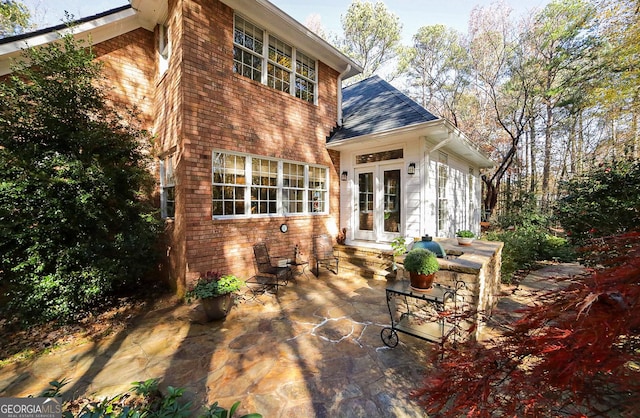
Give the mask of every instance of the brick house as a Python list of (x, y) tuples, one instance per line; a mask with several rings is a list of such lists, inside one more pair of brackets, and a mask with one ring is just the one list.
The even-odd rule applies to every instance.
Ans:
[[(343, 117), (341, 82), (361, 72), (360, 66), (266, 0), (130, 0), (131, 4), (80, 20), (74, 28), (57, 27), (0, 40), (0, 76), (10, 72), (10, 61), (19, 55), (21, 49), (56, 41), (59, 32), (72, 30), (76, 37), (90, 39), (98, 60), (104, 63), (104, 73), (113, 87), (113, 101), (138, 106), (146, 129), (154, 133), (160, 209), (166, 221), (168, 274), (180, 293), (204, 271), (218, 271), (248, 278), (254, 274), (252, 244), (264, 240), (273, 254), (292, 255), (296, 244), (307, 259), (311, 255), (312, 236), (325, 233), (335, 238), (343, 227), (349, 229), (352, 244), (372, 245), (387, 244), (395, 236), (431, 232), (421, 211), (421, 202), (431, 197), (404, 169), (418, 163), (418, 172), (425, 166), (425, 150), (416, 144), (434, 144), (431, 154), (443, 146), (453, 152), (470, 149), (457, 131), (441, 120), (426, 122), (409, 142), (404, 127), (395, 127), (392, 143), (379, 145), (389, 134), (379, 130), (353, 134), (353, 124), (363, 120), (353, 117), (358, 101), (346, 107), (352, 118)], [(411, 202), (402, 201), (403, 215), (391, 233), (359, 235), (351, 212), (354, 202), (368, 194), (383, 203), (385, 191), (357, 190), (352, 181), (340, 181), (344, 171), (347, 179), (363, 178), (362, 167), (384, 166), (383, 161), (395, 163), (393, 177), (412, 187)], [(488, 160), (474, 151), (456, 160), (475, 178)], [(373, 149), (378, 157), (411, 143), (409, 152), (391, 160), (367, 160), (358, 149)], [(385, 209), (375, 211), (375, 225), (384, 225)], [(432, 232), (449, 232), (458, 224), (454, 222)], [(465, 226), (475, 226), (480, 216), (468, 217)], [(362, 96), (372, 100), (379, 91), (374, 89)], [(372, 179), (385, 176), (383, 169), (377, 168)], [(479, 199), (479, 190), (474, 190), (471, 199)], [(429, 179), (422, 187), (434, 186)], [(399, 117), (398, 123), (412, 123)], [(376, 83), (358, 83), (366, 87)], [(443, 133), (449, 133), (441, 145)]]

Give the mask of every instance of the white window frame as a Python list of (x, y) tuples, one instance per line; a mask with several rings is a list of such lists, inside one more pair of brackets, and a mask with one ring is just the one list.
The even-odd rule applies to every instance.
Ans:
[[(277, 90), (285, 92), (295, 97), (312, 104), (317, 105), (318, 101), (318, 60), (311, 55), (303, 51), (299, 51), (294, 45), (290, 45), (277, 36), (262, 28), (243, 16), (236, 13), (234, 17), (233, 27), (234, 35), (233, 49), (238, 48), (244, 52), (261, 59), (260, 80), (261, 83)], [(235, 42), (236, 23), (238, 18), (252, 25), (257, 29), (262, 31), (262, 49), (261, 53), (246, 47)], [(269, 46), (272, 40), (282, 43), (291, 49), (291, 62), (289, 68), (269, 58)], [(269, 66), (285, 71), (289, 73), (289, 92), (269, 86)], [(303, 74), (303, 71), (298, 72), (298, 51), (300, 54), (301, 64), (305, 65), (307, 60), (313, 61), (313, 78)], [(306, 89), (298, 89), (297, 79), (312, 86), (313, 92), (310, 92)], [(236, 73), (242, 76), (255, 80), (253, 77), (245, 76), (242, 71)], [(236, 70), (236, 61), (234, 57), (234, 73)], [(306, 67), (311, 68), (307, 64)]]
[(169, 28), (167, 24), (159, 24), (158, 35), (158, 66), (159, 74), (162, 75), (167, 71), (169, 65), (169, 61), (171, 50), (170, 33)]
[(437, 212), (438, 220), (437, 218), (438, 232), (439, 234), (448, 227), (449, 210), (448, 199), (448, 184), (450, 175), (448, 161), (448, 154), (439, 151), (439, 155), (437, 167), (437, 193), (438, 203)]
[[(329, 173), (329, 167), (296, 161), (270, 158), (258, 155), (230, 152), (223, 150), (213, 150), (212, 155), (212, 219), (230, 219), (264, 217), (315, 215), (327, 215), (329, 211), (330, 194)], [(253, 165), (254, 160), (265, 160), (277, 163), (276, 213), (252, 213)], [(238, 214), (213, 214), (213, 187), (229, 187), (243, 188), (244, 213)], [(218, 160), (217, 155), (223, 160), (230, 156), (245, 158), (244, 176), (245, 184), (225, 184), (214, 181), (215, 173), (220, 171), (214, 165)], [(303, 188), (284, 186), (284, 163), (292, 164), (304, 167), (304, 181)], [(302, 212), (291, 212), (286, 210), (285, 199), (287, 190), (302, 191)], [(311, 177), (310, 173), (311, 169), (323, 170), (322, 188), (316, 190), (310, 187)], [(321, 200), (314, 206), (312, 196), (315, 191), (320, 192)], [(233, 201), (241, 200), (237, 198)]]
[[(175, 161), (174, 154), (170, 154), (160, 160), (160, 187), (161, 215), (163, 219), (171, 219), (175, 218)], [(169, 210), (169, 203), (172, 203), (172, 211)], [(173, 200), (170, 199), (172, 194)]]

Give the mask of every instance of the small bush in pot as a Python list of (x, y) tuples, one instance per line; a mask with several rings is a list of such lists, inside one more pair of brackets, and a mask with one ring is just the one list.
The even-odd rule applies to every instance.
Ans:
[(411, 286), (415, 288), (430, 288), (434, 278), (435, 273), (440, 269), (436, 255), (432, 252), (423, 248), (414, 248), (407, 253), (404, 262), (404, 266), (405, 270), (409, 271), (411, 279)]
[(232, 295), (244, 286), (245, 282), (233, 275), (221, 275), (217, 273), (208, 272), (199, 278), (195, 285), (186, 295), (188, 303), (193, 299), (200, 299), (205, 312), (210, 320), (219, 319), (225, 317), (233, 304)]
[(456, 236), (458, 240), (458, 244), (464, 246), (469, 246), (474, 241), (475, 235), (474, 233), (469, 230), (459, 230), (456, 232)]
[(475, 234), (472, 231), (468, 230), (458, 230), (456, 233), (456, 237), (465, 238), (475, 238)]

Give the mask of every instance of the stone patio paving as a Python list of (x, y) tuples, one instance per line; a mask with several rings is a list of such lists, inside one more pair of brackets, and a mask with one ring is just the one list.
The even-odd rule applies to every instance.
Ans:
[[(0, 369), (0, 397), (38, 395), (52, 380), (71, 379), (63, 394), (66, 398), (90, 395), (102, 397), (130, 390), (131, 382), (160, 377), (163, 387), (170, 386), (187, 388), (185, 396), (197, 406), (216, 402), (228, 408), (236, 401), (241, 401), (240, 413), (259, 412), (265, 417), (421, 417), (426, 415), (408, 394), (420, 384), (427, 367), (427, 356), (432, 344), (400, 333), (400, 343), (394, 350), (384, 346), (380, 338), (381, 329), (389, 325), (389, 316), (385, 300), (386, 281), (367, 280), (357, 277), (323, 271), (319, 279), (309, 273), (281, 290), (278, 295), (263, 295), (253, 300), (248, 298), (234, 308), (224, 321), (206, 323), (199, 305), (183, 305), (151, 311), (139, 318), (124, 332), (99, 341), (56, 350), (30, 361), (6, 366)], [(506, 291), (497, 306), (503, 313), (530, 303), (532, 292), (548, 286), (551, 276), (571, 277), (584, 271), (579, 265), (547, 266)]]
[(239, 412), (258, 412), (267, 417), (417, 417), (426, 416), (408, 395), (420, 383), (431, 344), (402, 334), (397, 348), (389, 349), (380, 340), (380, 330), (390, 324), (384, 291), (387, 283), (323, 271), (319, 279), (311, 274), (298, 276), (297, 281), (280, 290), (278, 296), (268, 294), (243, 301), (221, 322), (204, 322), (204, 314), (198, 305), (184, 305), (148, 312), (125, 331), (101, 341), (55, 351), (29, 362), (6, 366), (0, 370), (0, 391), (3, 396), (38, 395), (52, 380), (71, 379), (63, 392), (66, 398), (90, 395), (101, 397), (129, 390), (131, 382), (160, 377), (163, 388), (168, 385), (187, 388), (185, 396), (197, 405), (218, 403), (228, 408), (237, 400), (241, 401)]

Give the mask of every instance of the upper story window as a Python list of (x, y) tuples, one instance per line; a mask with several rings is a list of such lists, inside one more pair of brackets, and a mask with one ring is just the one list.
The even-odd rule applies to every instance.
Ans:
[(316, 103), (317, 89), (317, 62), (310, 57), (283, 41), (239, 16), (235, 14), (234, 23), (234, 72), (312, 103)]
[(280, 160), (222, 152), (213, 152), (212, 167), (212, 213), (215, 218), (238, 216), (318, 213), (323, 214), (328, 212), (328, 167), (313, 166)]
[(165, 24), (160, 24), (158, 28), (158, 51), (159, 67), (158, 65), (160, 75), (164, 74), (168, 68), (170, 52), (169, 27)]

